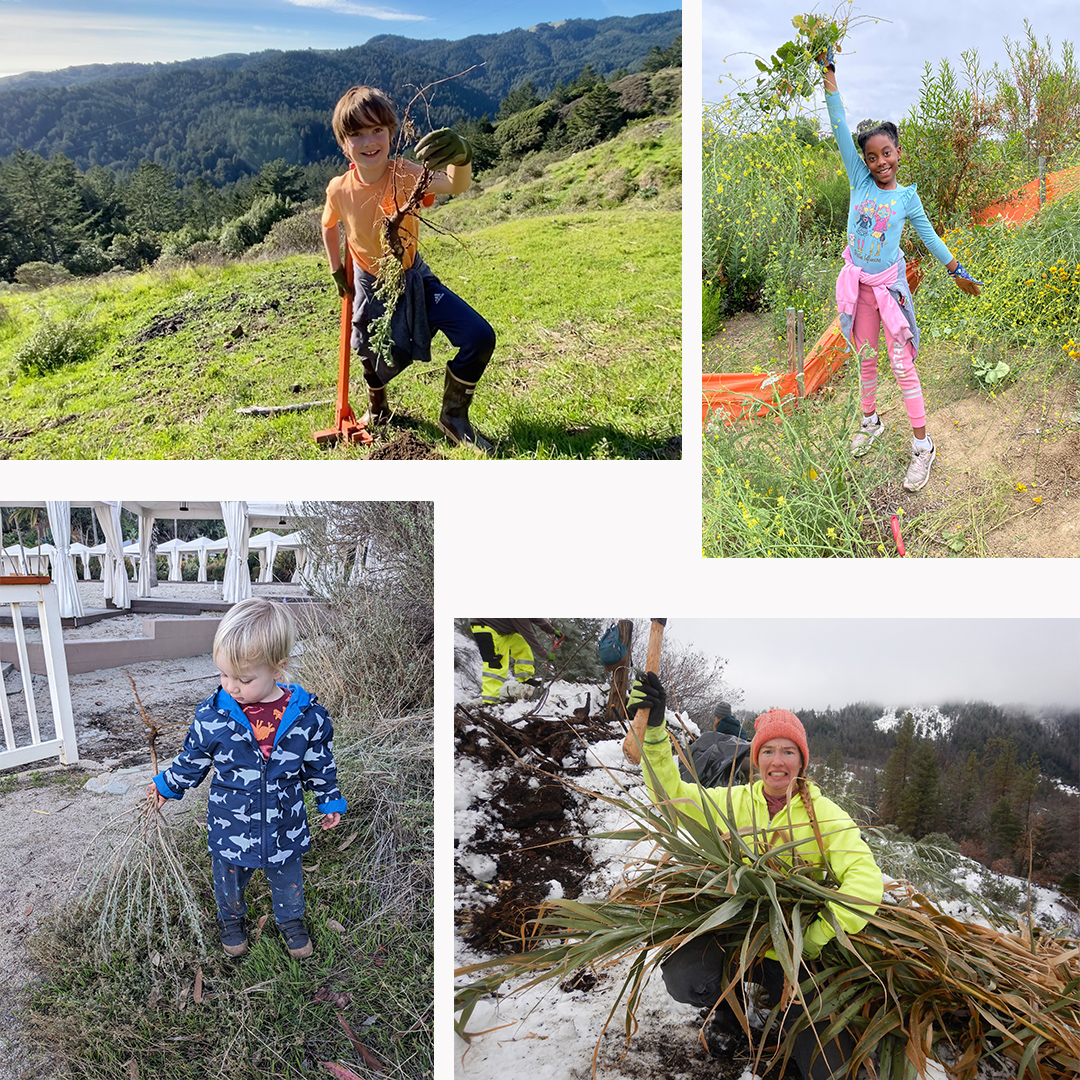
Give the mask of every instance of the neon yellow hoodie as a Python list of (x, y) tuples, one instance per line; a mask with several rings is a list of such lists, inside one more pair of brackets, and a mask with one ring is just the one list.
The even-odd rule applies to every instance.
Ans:
[[(677, 810), (704, 825), (706, 820), (701, 801), (706, 798), (726, 820), (729, 816), (729, 799), (737, 829), (752, 828), (761, 832), (759, 841), (775, 847), (790, 840), (799, 842), (793, 853), (806, 862), (819, 867), (826, 861), (841, 894), (867, 901), (858, 908), (871, 916), (883, 898), (883, 876), (853, 820), (811, 782), (806, 782), (822, 836), (824, 858), (802, 800), (797, 794), (771, 821), (761, 779), (750, 785), (709, 788), (681, 781), (665, 725), (647, 728), (644, 741), (644, 778), (653, 801), (682, 800)], [(828, 922), (819, 917), (804, 934), (804, 955), (812, 959), (836, 933)], [(829, 908), (846, 932), (857, 933), (868, 921), (845, 903), (829, 903)], [(792, 851), (780, 856), (791, 863)]]

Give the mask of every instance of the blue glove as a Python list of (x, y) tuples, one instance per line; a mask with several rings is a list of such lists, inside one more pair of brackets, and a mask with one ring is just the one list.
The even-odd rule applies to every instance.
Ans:
[(829, 45), (824, 53), (818, 56), (817, 61), (819, 67), (823, 74), (828, 71), (835, 71), (835, 58), (833, 46)]
[[(978, 294), (979, 289), (984, 283), (973, 278), (958, 260), (955, 270), (948, 271), (950, 275), (957, 279), (957, 283), (961, 290), (967, 293), (974, 295)], [(971, 287), (965, 287), (964, 282), (971, 282)]]

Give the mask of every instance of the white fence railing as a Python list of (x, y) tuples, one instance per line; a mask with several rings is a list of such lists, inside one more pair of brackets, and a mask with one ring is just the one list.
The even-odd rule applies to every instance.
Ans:
[[(0, 749), (0, 769), (11, 768), (52, 756), (58, 756), (61, 764), (69, 765), (79, 761), (56, 585), (41, 583), (0, 583), (0, 608), (10, 605), (26, 715), (19, 714), (19, 734), (15, 729), (15, 718), (5, 688), (0, 685), (0, 721), (3, 727), (4, 749)], [(30, 667), (30, 662), (22, 616), (23, 606), (36, 605), (49, 690), (55, 738), (42, 741)], [(30, 742), (24, 740), (23, 722)]]

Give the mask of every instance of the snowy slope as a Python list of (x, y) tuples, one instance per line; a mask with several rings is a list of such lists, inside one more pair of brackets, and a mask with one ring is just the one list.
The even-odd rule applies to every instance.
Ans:
[(915, 723), (915, 734), (917, 738), (942, 739), (948, 735), (954, 723), (954, 719), (944, 714), (936, 707), (901, 708), (898, 713), (897, 707), (889, 707), (883, 713), (873, 724), (879, 730), (888, 732), (898, 729), (907, 713), (911, 713)]
[[(646, 795), (639, 767), (630, 766), (621, 755), (622, 727), (604, 728), (590, 721), (606, 698), (606, 688), (558, 683), (551, 686), (543, 703), (519, 701), (495, 707), (467, 704), (456, 715), (455, 795), (457, 966), (466, 966), (495, 953), (467, 939), (477, 926), (478, 912), (491, 914), (518, 901), (539, 903), (546, 897), (604, 897), (623, 873), (629, 856), (627, 845), (587, 835), (630, 825), (624, 813), (583, 792)], [(458, 1080), (582, 1080), (592, 1075), (596, 1053), (597, 1075), (611, 1080), (751, 1080), (750, 1057), (743, 1051), (730, 1060), (711, 1057), (701, 1042), (698, 1010), (670, 1000), (658, 975), (647, 986), (637, 1016), (639, 1028), (626, 1045), (623, 1029), (625, 1012), (617, 997), (629, 964), (620, 964), (574, 986), (552, 980), (518, 993), (524, 979), (503, 983), (498, 994), (481, 1000), (470, 1020), (471, 1043), (456, 1039), (455, 1067)], [(1042, 925), (1059, 925), (1072, 917), (1056, 893), (1033, 890), (1033, 912)], [(535, 770), (523, 769), (499, 743), (525, 758), (527, 751), (513, 742), (517, 735), (556, 748)], [(966, 862), (954, 875), (977, 895), (989, 871)], [(578, 789), (566, 793), (562, 805), (552, 802), (548, 786), (558, 770)], [(942, 905), (952, 915), (975, 922), (975, 909), (959, 900)], [(459, 700), (469, 700), (474, 680), (459, 677)], [(562, 743), (557, 733), (563, 727), (583, 735)], [(541, 823), (530, 820), (529, 808), (548, 814)], [(1016, 881), (1025, 904), (1027, 884)], [(531, 880), (519, 893), (517, 878)], [(678, 727), (676, 716), (669, 713), (669, 725)], [(556, 834), (565, 839), (561, 845), (550, 840)]]

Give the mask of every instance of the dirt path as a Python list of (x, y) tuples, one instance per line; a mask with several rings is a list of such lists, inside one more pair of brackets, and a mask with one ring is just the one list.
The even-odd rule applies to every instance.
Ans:
[(939, 452), (933, 475), (925, 493), (898, 499), (908, 515), (928, 513), (937, 554), (950, 554), (944, 542), (947, 536), (963, 554), (1002, 557), (1080, 557), (1080, 421), (1076, 407), (1078, 386), (1061, 385), (1035, 401), (1019, 387), (1007, 388), (992, 399), (976, 394), (929, 413), (926, 426), (934, 433)]

